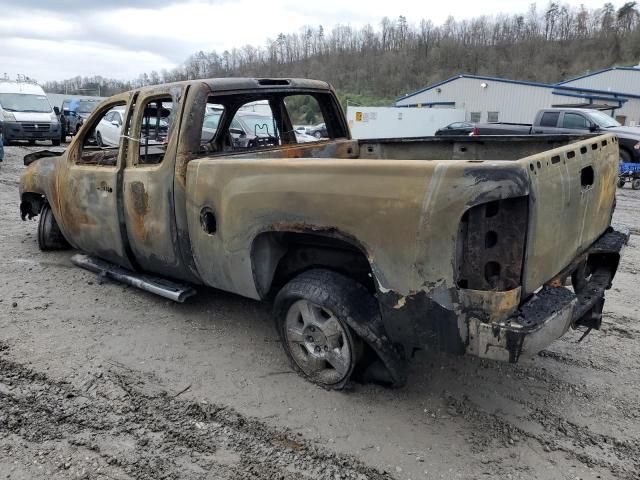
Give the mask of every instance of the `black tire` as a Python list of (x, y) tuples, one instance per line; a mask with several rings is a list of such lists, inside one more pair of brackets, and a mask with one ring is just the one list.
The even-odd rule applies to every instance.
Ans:
[(71, 248), (60, 230), (49, 204), (45, 203), (42, 207), (39, 220), (38, 229), (38, 245), (41, 251), (61, 250)]
[(625, 180), (621, 179), (620, 178), (617, 182), (617, 186), (620, 188), (624, 187), (625, 183), (626, 183)]
[(630, 153), (626, 150), (620, 147), (619, 152), (620, 162), (624, 163), (628, 163), (632, 162), (632, 157)]
[[(294, 369), (303, 377), (323, 388), (337, 390), (342, 389), (348, 382), (363, 352), (363, 342), (353, 331), (345, 319), (350, 318), (360, 323), (365, 324), (378, 314), (377, 305), (374, 298), (363, 286), (351, 279), (335, 272), (321, 269), (313, 269), (300, 274), (285, 285), (277, 295), (274, 304), (274, 318), (280, 339)], [(341, 346), (327, 350), (328, 339), (320, 351), (315, 345), (315, 355), (306, 341), (297, 341), (291, 338), (291, 322), (291, 318), (295, 318), (295, 308), (301, 301), (309, 302), (330, 321), (337, 321), (342, 329), (340, 335)], [(324, 360), (324, 355), (335, 354), (341, 359), (340, 368), (334, 367), (335, 361)], [(311, 371), (323, 360), (326, 364), (326, 369), (315, 372)], [(306, 364), (309, 368), (305, 368), (304, 362), (298, 360), (306, 355), (314, 359)], [(302, 335), (306, 339), (310, 338), (304, 329)], [(301, 314), (299, 321), (301, 325), (304, 321)], [(300, 348), (294, 353), (291, 348)]]
[(96, 132), (96, 143), (98, 147), (102, 147), (104, 146), (100, 132)]
[(640, 190), (640, 179), (634, 179), (632, 183), (632, 189), (636, 190)]
[(61, 142), (61, 140), (59, 139), (52, 139), (52, 145), (55, 146), (60, 146)]

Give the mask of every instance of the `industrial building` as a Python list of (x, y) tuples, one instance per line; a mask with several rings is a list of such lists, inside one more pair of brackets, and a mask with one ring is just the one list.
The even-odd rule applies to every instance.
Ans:
[(640, 66), (638, 67), (612, 67), (588, 73), (559, 83), (558, 85), (571, 87), (588, 88), (606, 91), (611, 91), (629, 93), (640, 93)]
[(472, 122), (498, 122), (531, 123), (539, 109), (554, 107), (570, 107), (593, 108), (601, 110), (616, 118), (620, 123), (631, 126), (640, 125), (640, 69), (631, 68), (615, 67), (575, 78), (556, 85), (476, 75), (459, 75), (397, 98), (395, 106), (400, 107), (454, 108), (465, 110), (465, 120)]

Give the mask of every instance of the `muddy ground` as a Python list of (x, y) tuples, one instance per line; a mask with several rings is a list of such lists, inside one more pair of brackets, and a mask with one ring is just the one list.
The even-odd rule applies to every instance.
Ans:
[(638, 309), (640, 302), (640, 190), (619, 189), (615, 220), (630, 226), (633, 234), (612, 290), (608, 291), (603, 328), (578, 343), (581, 332), (572, 331), (534, 359), (515, 365), (423, 353), (412, 361), (410, 383), (399, 391), (372, 385), (358, 385), (343, 393), (323, 391), (293, 373), (272, 327), (269, 306), (212, 289), (199, 289), (199, 295), (182, 305), (99, 278), (70, 264), (72, 252), (40, 253), (36, 241), (36, 223), (19, 220), (18, 184), (23, 155), (37, 148), (9, 146), (0, 168), (0, 479), (130, 479), (298, 479), (385, 479), (640, 479), (640, 329)]

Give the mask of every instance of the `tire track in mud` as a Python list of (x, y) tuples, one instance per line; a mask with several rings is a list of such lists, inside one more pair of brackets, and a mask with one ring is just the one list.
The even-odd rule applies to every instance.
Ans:
[[(640, 438), (624, 438), (594, 431), (592, 426), (582, 425), (570, 419), (568, 406), (577, 412), (583, 412), (585, 419), (591, 415), (602, 416), (602, 424), (611, 421), (623, 425), (629, 421), (635, 423), (640, 416), (640, 407), (636, 399), (612, 393), (612, 389), (604, 385), (592, 385), (566, 380), (547, 365), (515, 364), (507, 368), (494, 362), (482, 361), (480, 367), (496, 371), (518, 381), (522, 388), (511, 391), (498, 391), (489, 393), (496, 394), (520, 406), (509, 413), (500, 409), (493, 412), (482, 391), (477, 394), (460, 392), (444, 395), (455, 416), (460, 416), (473, 425), (466, 437), (474, 454), (490, 455), (496, 448), (513, 446), (520, 439), (532, 439), (541, 445), (546, 452), (559, 451), (589, 467), (605, 469), (609, 474), (601, 478), (640, 479)], [(573, 358), (571, 354), (545, 350), (539, 356), (577, 369), (611, 371), (599, 364), (592, 365), (589, 359)], [(491, 377), (475, 377), (483, 382)]]
[(548, 359), (567, 365), (580, 368), (591, 369), (613, 373), (614, 373), (614, 370), (604, 365), (597, 363), (591, 358), (584, 360), (571, 356), (567, 354), (549, 350), (543, 350), (537, 354), (543, 358)]
[[(8, 347), (0, 345), (0, 380), (0, 439), (16, 436), (31, 444), (64, 444), (91, 454), (93, 464), (82, 465), (86, 478), (95, 478), (108, 473), (118, 478), (134, 478), (154, 480), (182, 478), (251, 479), (364, 479), (380, 480), (393, 478), (386, 473), (367, 467), (352, 457), (334, 453), (309, 443), (284, 430), (276, 430), (255, 419), (246, 417), (225, 406), (180, 400), (166, 392), (142, 393), (149, 386), (134, 372), (116, 368), (91, 373), (79, 387), (55, 380), (10, 360), (6, 351)], [(52, 467), (62, 472), (72, 466), (66, 461)]]
[(531, 402), (521, 402), (533, 411), (526, 419), (540, 425), (545, 433), (535, 433), (528, 428), (514, 425), (499, 415), (489, 413), (478, 406), (465, 394), (461, 399), (450, 395), (445, 399), (456, 413), (475, 426), (473, 435), (468, 438), (473, 453), (488, 452), (502, 445), (509, 446), (525, 438), (534, 440), (541, 444), (547, 452), (560, 451), (590, 467), (602, 467), (620, 479), (637, 480), (640, 470), (640, 440), (621, 440), (610, 436), (592, 432), (589, 428), (578, 425)]

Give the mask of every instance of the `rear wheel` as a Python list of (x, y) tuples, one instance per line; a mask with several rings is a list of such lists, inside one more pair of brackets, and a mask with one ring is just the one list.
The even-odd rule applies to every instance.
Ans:
[(45, 251), (66, 249), (70, 247), (59, 228), (50, 206), (46, 202), (41, 209), (38, 227), (38, 245), (41, 251)]
[(624, 187), (625, 183), (626, 183), (625, 180), (621, 179), (620, 178), (617, 182), (617, 186), (620, 188)]
[(320, 139), (322, 136), (321, 132), (319, 131), (315, 131), (313, 135), (316, 139)]
[(640, 178), (638, 179), (633, 180), (632, 184), (632, 188), (635, 190), (640, 190)]
[(363, 341), (352, 331), (347, 322), (347, 318), (361, 318), (372, 310), (368, 309), (374, 300), (364, 287), (352, 280), (337, 273), (326, 270), (314, 269), (303, 273), (286, 284), (278, 294), (274, 306), (275, 319), (280, 338), (294, 369), (307, 379), (327, 389), (341, 389), (347, 384), (363, 352)]

